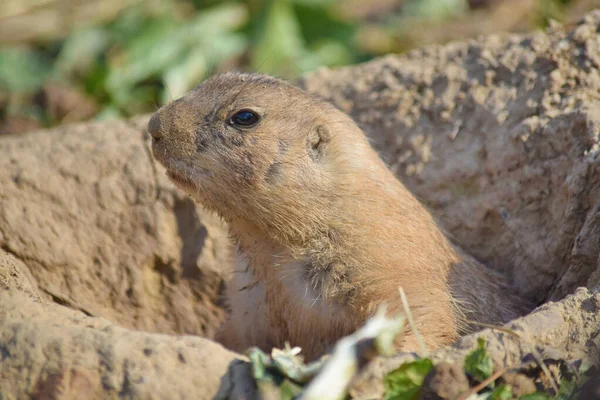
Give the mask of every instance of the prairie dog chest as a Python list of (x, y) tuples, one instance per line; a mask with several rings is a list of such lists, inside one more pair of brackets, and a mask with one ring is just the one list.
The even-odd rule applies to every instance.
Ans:
[(271, 324), (281, 322), (278, 320), (292, 318), (300, 321), (327, 321), (332, 315), (341, 311), (338, 307), (328, 303), (319, 288), (312, 286), (308, 278), (308, 270), (311, 266), (309, 259), (296, 259), (284, 252), (279, 252), (255, 254), (239, 252), (237, 256), (235, 273), (229, 285), (229, 295), (233, 300), (232, 309), (239, 307), (244, 308), (244, 314), (249, 315), (259, 313), (264, 315), (255, 315), (256, 318), (266, 318)]

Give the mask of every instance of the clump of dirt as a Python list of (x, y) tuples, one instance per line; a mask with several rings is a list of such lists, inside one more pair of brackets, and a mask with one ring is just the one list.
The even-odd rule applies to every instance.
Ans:
[(34, 97), (34, 103), (44, 110), (48, 118), (55, 124), (59, 124), (89, 120), (99, 112), (99, 108), (93, 100), (78, 90), (63, 84), (48, 81)]
[(430, 373), (426, 376), (421, 393), (421, 398), (432, 399), (453, 399), (468, 391), (469, 387), (468, 379), (463, 369), (459, 365), (445, 362), (440, 362), (434, 366)]

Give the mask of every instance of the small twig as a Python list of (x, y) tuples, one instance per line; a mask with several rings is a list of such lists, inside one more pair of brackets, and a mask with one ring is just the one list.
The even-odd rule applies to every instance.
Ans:
[(554, 376), (544, 362), (542, 357), (541, 355), (535, 347), (533, 344), (532, 349), (532, 353), (536, 361), (542, 370), (548, 377), (555, 393), (555, 394), (559, 394), (559, 389), (556, 377)]
[(422, 338), (417, 329), (416, 324), (412, 316), (406, 295), (402, 287), (398, 287), (403, 307), (410, 326), (416, 338), (416, 339), (420, 346), (424, 357), (428, 357), (429, 353)]
[(450, 138), (453, 142), (457, 137), (458, 135), (461, 130), (463, 123), (464, 122), (460, 119), (459, 119), (457, 124), (454, 125), (453, 128), (452, 132), (450, 134)]
[(503, 332), (509, 334), (518, 338), (518, 340), (522, 338), (515, 332), (514, 331), (507, 328), (491, 324), (484, 323), (467, 319), (466, 321), (468, 324), (477, 325), (486, 328)]
[(501, 369), (494, 373), (488, 378), (483, 381), (479, 384), (473, 387), (458, 397), (457, 400), (466, 400), (472, 395), (477, 393), (481, 390), (485, 388), (490, 384), (500, 377), (500, 376), (506, 372), (506, 369)]

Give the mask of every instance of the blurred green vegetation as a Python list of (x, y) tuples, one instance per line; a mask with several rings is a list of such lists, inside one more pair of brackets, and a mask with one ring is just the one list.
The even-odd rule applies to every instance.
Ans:
[[(0, 121), (16, 116), (35, 121), (44, 126), (95, 116), (101, 118), (128, 116), (151, 111), (160, 105), (180, 96), (214, 72), (233, 69), (257, 71), (290, 78), (322, 66), (339, 66), (365, 61), (382, 54), (400, 52), (415, 46), (494, 31), (480, 26), (486, 14), (504, 0), (253, 0), (238, 1), (193, 0), (137, 0), (119, 10), (106, 20), (81, 22), (61, 35), (23, 40), (0, 40)], [(521, 15), (516, 15), (512, 24), (498, 26), (498, 30), (517, 30), (543, 26), (551, 18), (560, 20), (577, 0), (522, 0), (529, 8)], [(443, 24), (457, 20), (469, 29), (454, 35)], [(82, 104), (89, 105), (85, 112), (70, 112)], [(0, 5), (0, 25), (7, 18)], [(53, 82), (54, 93), (46, 86)]]

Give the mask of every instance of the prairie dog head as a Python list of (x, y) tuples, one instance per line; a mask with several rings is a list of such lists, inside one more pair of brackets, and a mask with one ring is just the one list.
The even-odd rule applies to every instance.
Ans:
[(215, 210), (228, 220), (234, 217), (267, 220), (277, 225), (277, 219), (290, 218), (294, 213), (311, 211), (316, 219), (339, 196), (341, 180), (348, 181), (365, 158), (365, 149), (373, 153), (361, 130), (343, 113), (290, 84), (268, 76), (253, 74), (227, 73), (210, 78), (185, 96), (163, 107), (153, 115), (147, 128), (153, 139), (152, 148), (155, 158), (166, 167), (167, 173), (174, 183), (194, 197), (208, 208)]

